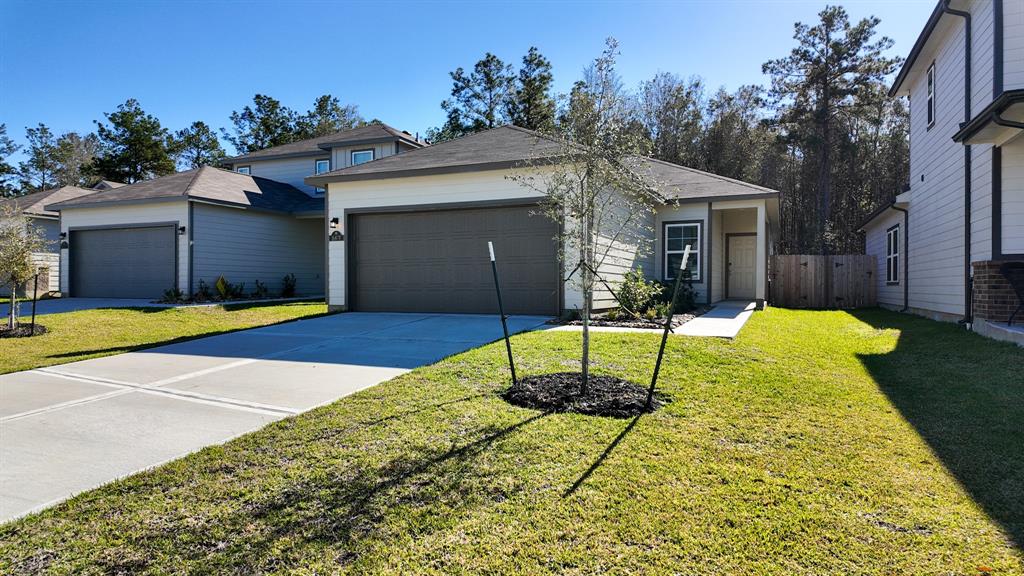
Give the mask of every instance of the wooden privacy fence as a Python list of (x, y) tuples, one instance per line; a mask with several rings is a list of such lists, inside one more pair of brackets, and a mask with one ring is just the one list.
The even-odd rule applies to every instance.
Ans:
[(770, 303), (775, 306), (797, 308), (842, 309), (876, 306), (877, 301), (876, 259), (873, 255), (841, 255), (833, 256), (811, 255), (777, 255), (773, 257), (770, 273)]

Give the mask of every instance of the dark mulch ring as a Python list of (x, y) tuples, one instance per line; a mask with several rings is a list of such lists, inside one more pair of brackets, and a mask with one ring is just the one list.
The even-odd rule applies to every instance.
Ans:
[(663, 394), (655, 393), (649, 411), (646, 405), (647, 390), (644, 386), (612, 376), (602, 375), (591, 375), (586, 396), (579, 396), (581, 373), (564, 372), (529, 376), (521, 379), (503, 394), (503, 398), (510, 403), (518, 406), (552, 412), (571, 412), (589, 415), (625, 418), (656, 410), (666, 404), (668, 400)]
[[(590, 322), (590, 326), (660, 329), (664, 327), (665, 318), (657, 318), (652, 320), (630, 317), (621, 317), (611, 321), (604, 315), (595, 315)], [(673, 315), (672, 327), (675, 328), (709, 311), (711, 307), (702, 306), (685, 313), (678, 313)], [(550, 324), (579, 326), (583, 325), (580, 319), (571, 320), (555, 319), (549, 321)]]
[(31, 324), (20, 324), (12, 330), (7, 328), (6, 326), (0, 327), (0, 338), (13, 338), (35, 336), (44, 334), (48, 331), (44, 325), (36, 324), (33, 332)]

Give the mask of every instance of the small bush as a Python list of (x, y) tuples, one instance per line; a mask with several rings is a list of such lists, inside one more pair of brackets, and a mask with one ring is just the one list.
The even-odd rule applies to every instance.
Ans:
[(269, 290), (267, 286), (258, 280), (255, 280), (255, 288), (251, 295), (252, 298), (259, 299), (264, 299), (269, 297)]
[(170, 304), (183, 302), (185, 300), (184, 295), (181, 290), (176, 287), (163, 291), (163, 295), (159, 301), (161, 303), (168, 303)]
[(201, 278), (198, 283), (197, 289), (193, 295), (193, 302), (202, 303), (210, 301), (213, 297), (208, 284)]
[(621, 310), (618, 308), (613, 308), (605, 313), (605, 318), (610, 321), (615, 321), (619, 319), (622, 314)]
[(630, 271), (625, 274), (616, 294), (619, 303), (624, 313), (639, 316), (664, 292), (663, 286), (656, 282), (646, 280), (640, 268)]
[[(684, 271), (684, 275), (677, 299), (674, 313), (682, 313), (691, 311), (696, 308), (696, 294), (691, 283), (689, 278), (690, 274), (689, 271)], [(667, 306), (672, 298), (675, 280), (661, 282), (662, 289), (655, 299), (655, 303)]]
[(283, 278), (281, 296), (284, 298), (290, 298), (295, 296), (296, 292), (297, 279), (293, 273), (290, 273)]

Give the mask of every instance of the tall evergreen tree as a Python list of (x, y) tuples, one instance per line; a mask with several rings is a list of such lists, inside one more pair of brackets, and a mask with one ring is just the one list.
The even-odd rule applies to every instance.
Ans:
[(428, 138), (434, 141), (444, 140), (499, 126), (507, 121), (506, 112), (508, 99), (513, 86), (513, 74), (512, 67), (507, 65), (496, 56), (488, 52), (483, 59), (476, 63), (472, 72), (468, 73), (461, 67), (450, 73), (453, 83), (451, 97), (440, 104), (447, 115), (446, 123), (439, 129), (431, 130), (428, 134)]
[(96, 178), (89, 173), (89, 167), (96, 157), (99, 147), (99, 142), (97, 136), (91, 133), (82, 136), (75, 132), (69, 132), (62, 135), (57, 139), (55, 152), (56, 164), (56, 185), (61, 186), (86, 186)]
[(554, 129), (556, 108), (555, 101), (551, 94), (553, 79), (551, 63), (535, 47), (531, 47), (523, 58), (522, 63), (506, 103), (506, 116), (511, 123), (521, 127), (548, 133)]
[(27, 159), (19, 164), (18, 170), (23, 194), (53, 188), (57, 182), (56, 140), (52, 132), (45, 124), (40, 123), (34, 128), (26, 128), (26, 139), (28, 143), (26, 149)]
[(8, 162), (8, 158), (19, 150), (20, 146), (15, 143), (7, 134), (6, 124), (0, 124), (0, 198), (14, 196), (18, 194), (19, 190), (17, 183), (17, 170), (13, 165)]
[(702, 80), (696, 77), (686, 81), (671, 73), (659, 73), (652, 79), (641, 84), (638, 100), (640, 118), (652, 142), (654, 158), (689, 166), (696, 166), (701, 163), (699, 149), (704, 117), (704, 89)]
[(329, 134), (356, 127), (366, 123), (358, 112), (358, 107), (354, 105), (341, 105), (339, 99), (328, 94), (317, 97), (313, 108), (296, 120), (296, 139), (305, 139)]
[(819, 13), (819, 22), (813, 26), (796, 23), (794, 37), (798, 44), (787, 57), (766, 62), (761, 69), (772, 79), (771, 92), (777, 108), (776, 119), (788, 139), (803, 151), (804, 162), (812, 162), (815, 175), (813, 185), (801, 191), (805, 194), (812, 194), (815, 200), (816, 228), (812, 245), (804, 244), (803, 249), (829, 253), (830, 239), (848, 232), (836, 230), (832, 211), (833, 183), (837, 170), (838, 147), (843, 133), (851, 121), (872, 105), (864, 95), (879, 93), (875, 88), (896, 68), (899, 59), (885, 57), (883, 53), (894, 44), (887, 36), (874, 41), (879, 18), (871, 17), (852, 25), (845, 10), (837, 6), (829, 6)]
[(175, 163), (171, 154), (172, 141), (168, 132), (154, 116), (145, 113), (136, 99), (129, 99), (114, 112), (104, 114), (109, 124), (97, 120), (97, 133), (100, 144), (100, 153), (91, 166), (93, 173), (101, 178), (128, 183), (133, 183), (175, 172)]
[(215, 132), (205, 123), (201, 121), (195, 121), (190, 126), (175, 132), (173, 140), (173, 151), (179, 166), (185, 170), (197, 168), (207, 165), (217, 166), (226, 155)]
[(233, 125), (233, 131), (222, 129), (222, 134), (232, 145), (238, 154), (245, 154), (270, 147), (289, 143), (299, 139), (296, 127), (297, 114), (274, 98), (261, 94), (256, 94), (253, 99), (253, 106), (246, 106), (240, 111), (233, 111), (230, 116), (230, 120)]

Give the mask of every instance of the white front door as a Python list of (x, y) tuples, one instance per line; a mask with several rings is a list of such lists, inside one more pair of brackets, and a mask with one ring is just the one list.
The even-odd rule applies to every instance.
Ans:
[(756, 279), (756, 235), (751, 235), (735, 236), (727, 236), (727, 268), (728, 272), (727, 293), (727, 298), (734, 299), (754, 299), (756, 292), (755, 287)]

